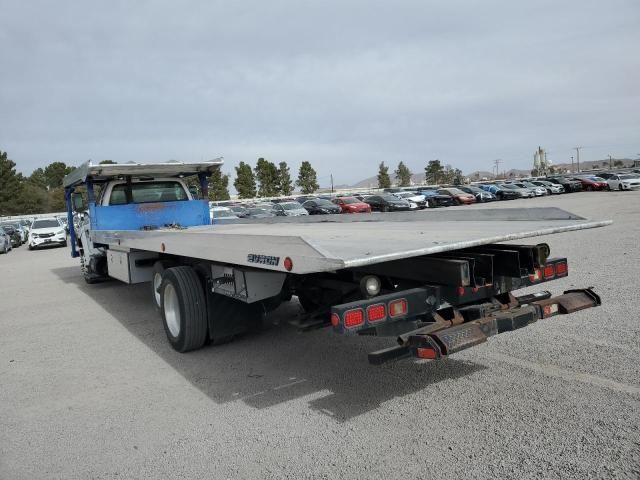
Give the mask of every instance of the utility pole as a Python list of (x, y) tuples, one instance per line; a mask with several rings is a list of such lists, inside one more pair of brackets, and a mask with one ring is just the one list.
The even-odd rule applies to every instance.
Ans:
[(499, 165), (501, 161), (501, 159), (495, 159), (494, 162), (494, 166), (496, 173), (496, 180), (499, 175)]
[(575, 157), (571, 156), (571, 173), (575, 172), (574, 171), (574, 158)]
[(331, 182), (331, 193), (335, 192), (334, 191), (334, 187), (333, 176), (334, 175), (330, 174)]
[(609, 159), (609, 165), (611, 171), (612, 169), (612, 155), (610, 154), (608, 155)]
[(576, 157), (577, 165), (577, 170), (579, 174), (580, 172), (579, 153), (582, 148), (584, 148), (581, 146), (577, 146), (579, 147), (574, 147), (577, 153)]

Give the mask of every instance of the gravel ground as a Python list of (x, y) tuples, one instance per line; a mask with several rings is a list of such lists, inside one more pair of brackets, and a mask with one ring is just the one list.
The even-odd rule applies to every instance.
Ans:
[(575, 286), (595, 286), (604, 299), (602, 307), (539, 322), (523, 330), (492, 338), (487, 343), (440, 362), (403, 361), (375, 368), (367, 363), (366, 351), (390, 344), (377, 338), (342, 338), (326, 330), (300, 334), (287, 323), (299, 311), (296, 304), (286, 305), (270, 316), (275, 324), (260, 334), (181, 356), (169, 347), (160, 322), (151, 305), (147, 285), (126, 286), (117, 282), (85, 286), (77, 263), (64, 248), (30, 252), (24, 246), (0, 258), (0, 479), (179, 478), (563, 478), (640, 478), (640, 332), (639, 319), (640, 192), (596, 192), (502, 203), (499, 207), (534, 205), (558, 206), (593, 219), (614, 219), (612, 227), (545, 237), (554, 254), (570, 257), (570, 277), (548, 285), (556, 292)]

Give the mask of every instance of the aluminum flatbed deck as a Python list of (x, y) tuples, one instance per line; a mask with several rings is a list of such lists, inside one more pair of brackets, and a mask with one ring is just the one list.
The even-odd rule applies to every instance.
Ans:
[(320, 216), (316, 217), (279, 218), (257, 221), (243, 221), (184, 229), (128, 230), (97, 230), (92, 233), (93, 241), (120, 250), (140, 250), (182, 256), (223, 263), (285, 272), (283, 261), (288, 256), (293, 262), (291, 273), (298, 274), (331, 271), (476, 246), (558, 233), (607, 226), (611, 221), (591, 221), (557, 208), (518, 208), (467, 210), (462, 209), (428, 210), (420, 212)]

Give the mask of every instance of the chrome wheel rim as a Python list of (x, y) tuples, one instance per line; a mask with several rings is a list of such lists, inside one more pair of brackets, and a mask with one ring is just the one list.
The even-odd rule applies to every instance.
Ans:
[(180, 333), (180, 311), (177, 293), (173, 285), (169, 283), (164, 287), (164, 314), (166, 323), (170, 333), (174, 337), (178, 337)]
[(153, 286), (154, 298), (157, 306), (160, 307), (161, 305), (161, 297), (159, 291), (160, 286), (162, 281), (162, 277), (160, 273), (155, 273), (153, 279)]

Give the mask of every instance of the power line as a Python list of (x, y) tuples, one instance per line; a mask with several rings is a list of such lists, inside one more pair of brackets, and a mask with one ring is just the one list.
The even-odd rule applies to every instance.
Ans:
[(579, 158), (580, 150), (585, 147), (579, 146), (578, 147), (574, 147), (574, 150), (575, 148), (577, 154), (576, 156), (577, 168), (579, 174), (580, 172), (580, 156)]
[(496, 172), (496, 178), (498, 177), (499, 173), (499, 164), (500, 164), (502, 160), (500, 159), (496, 159), (492, 162), (494, 163), (494, 167)]

